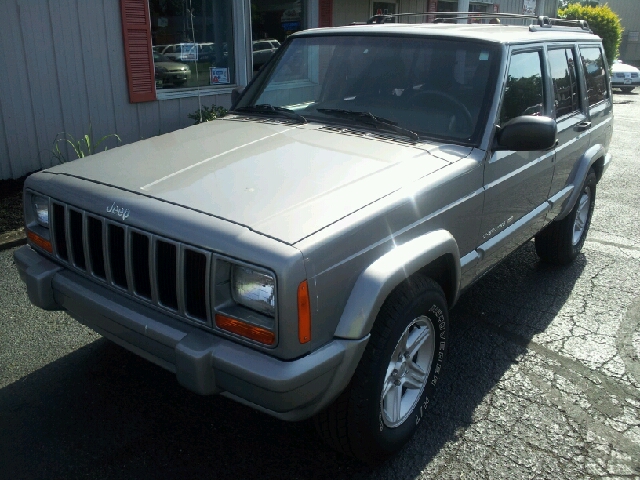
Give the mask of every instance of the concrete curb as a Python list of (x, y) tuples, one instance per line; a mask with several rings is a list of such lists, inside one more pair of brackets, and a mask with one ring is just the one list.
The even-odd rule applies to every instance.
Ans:
[(20, 229), (0, 235), (0, 251), (11, 248), (17, 246), (26, 244), (26, 236), (24, 228), (20, 228)]

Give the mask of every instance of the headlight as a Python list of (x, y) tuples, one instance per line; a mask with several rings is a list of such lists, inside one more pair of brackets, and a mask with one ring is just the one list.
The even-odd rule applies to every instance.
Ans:
[(41, 196), (33, 195), (31, 198), (34, 212), (36, 217), (37, 222), (43, 227), (49, 228), (49, 202), (47, 198)]
[(246, 307), (268, 316), (275, 317), (275, 280), (273, 276), (253, 270), (249, 268), (241, 266), (234, 266), (232, 273), (232, 295), (235, 302)]

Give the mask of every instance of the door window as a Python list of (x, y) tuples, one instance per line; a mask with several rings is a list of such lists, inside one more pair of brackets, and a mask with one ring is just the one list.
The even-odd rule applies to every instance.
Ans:
[(609, 97), (606, 72), (602, 51), (597, 47), (584, 47), (580, 49), (587, 87), (587, 93), (589, 105), (593, 105)]
[(524, 115), (541, 115), (543, 111), (543, 88), (540, 52), (532, 51), (512, 54), (500, 115), (501, 126), (516, 117)]
[(576, 111), (580, 110), (578, 85), (576, 75), (576, 69), (574, 51), (570, 48), (549, 50), (548, 54), (551, 75), (554, 89), (556, 117), (558, 118)]

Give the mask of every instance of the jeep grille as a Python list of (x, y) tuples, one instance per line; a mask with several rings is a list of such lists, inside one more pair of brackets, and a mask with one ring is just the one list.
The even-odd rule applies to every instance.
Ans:
[(209, 252), (100, 217), (77, 208), (53, 201), (52, 222), (54, 255), (74, 269), (89, 275), (95, 280), (129, 294), (137, 299), (188, 319), (211, 326), (210, 277), (212, 256)]

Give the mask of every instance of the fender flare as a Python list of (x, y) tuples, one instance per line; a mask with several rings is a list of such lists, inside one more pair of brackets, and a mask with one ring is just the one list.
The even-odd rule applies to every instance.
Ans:
[(581, 188), (587, 176), (589, 170), (596, 161), (605, 156), (606, 150), (603, 145), (598, 144), (589, 148), (579, 159), (570, 176), (570, 179), (567, 185), (573, 185), (573, 190), (564, 203), (561, 211), (554, 220), (561, 220), (570, 213), (581, 192)]
[(396, 286), (425, 266), (444, 255), (452, 255), (455, 266), (455, 274), (454, 281), (455, 291), (452, 298), (457, 298), (460, 284), (460, 256), (457, 243), (452, 235), (448, 231), (442, 230), (436, 230), (411, 240), (392, 249), (367, 267), (360, 275), (356, 281), (346, 304), (335, 332), (335, 337), (350, 339), (359, 339), (369, 334), (379, 311), (386, 298)]

